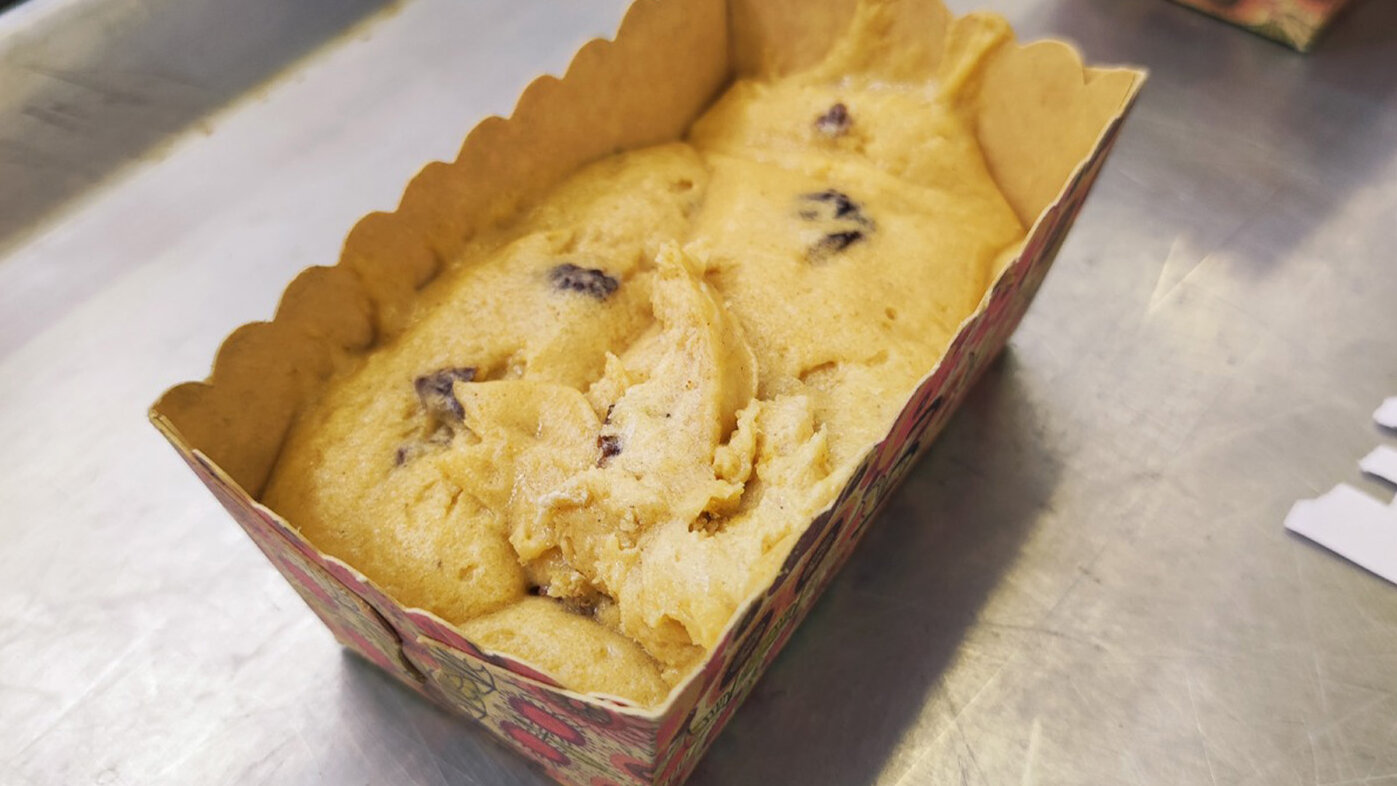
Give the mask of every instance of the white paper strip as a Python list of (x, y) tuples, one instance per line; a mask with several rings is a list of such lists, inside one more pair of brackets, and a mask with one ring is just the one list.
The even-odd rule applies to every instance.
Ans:
[(1397, 430), (1397, 397), (1392, 397), (1386, 399), (1382, 405), (1374, 412), (1374, 419), (1381, 425), (1387, 428)]
[(1374, 498), (1346, 484), (1340, 484), (1322, 497), (1296, 502), (1284, 521), (1286, 528), (1309, 539), (1393, 583), (1397, 583), (1397, 507), (1385, 505)]
[(1376, 448), (1361, 460), (1359, 464), (1362, 471), (1382, 479), (1390, 483), (1397, 484), (1397, 449), (1384, 445)]

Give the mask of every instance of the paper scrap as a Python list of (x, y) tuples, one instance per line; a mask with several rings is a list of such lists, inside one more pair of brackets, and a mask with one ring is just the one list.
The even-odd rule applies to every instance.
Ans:
[(1397, 430), (1397, 396), (1386, 399), (1382, 405), (1375, 411), (1373, 417), (1379, 424), (1387, 428)]
[(1341, 483), (1329, 492), (1315, 499), (1297, 501), (1285, 519), (1285, 528), (1303, 536), (1393, 583), (1397, 583), (1397, 506), (1389, 506), (1349, 485)]
[(1360, 461), (1360, 468), (1363, 472), (1380, 478), (1390, 483), (1397, 484), (1397, 449), (1382, 444), (1371, 452)]

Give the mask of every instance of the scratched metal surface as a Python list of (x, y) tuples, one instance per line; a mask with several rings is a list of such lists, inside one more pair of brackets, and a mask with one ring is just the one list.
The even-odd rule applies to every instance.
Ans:
[[(1280, 529), (1290, 502), (1357, 478), (1356, 460), (1383, 439), (1367, 418), (1382, 397), (1397, 393), (1397, 273), (1391, 241), (1397, 210), (1397, 3), (1360, 3), (1308, 59), (1160, 0), (975, 0), (1009, 15), (1023, 36), (1061, 35), (1077, 41), (1093, 60), (1144, 63), (1154, 75), (1057, 266), (1007, 353), (908, 482), (691, 780), (693, 784), (1397, 784), (1397, 590)], [(333, 40), (269, 88), (214, 114), (155, 161), (127, 169), (0, 261), (0, 781), (21, 784), (543, 784), (529, 765), (340, 652), (324, 630), (144, 422), (144, 407), (170, 382), (202, 376), (217, 342), (236, 324), (270, 314), (281, 286), (301, 267), (333, 260), (343, 231), (363, 212), (388, 206), (420, 161), (451, 155), (465, 129), (486, 113), (504, 111), (533, 72), (560, 70), (577, 43), (616, 24), (622, 3), (412, 1)]]
[(387, 4), (388, 0), (301, 0), (292, 4), (275, 0), (148, 0), (102, 3), (91, 0), (32, 0), (4, 14), (6, 3), (0, 1), (0, 184), (0, 249), (10, 246), (61, 205), (92, 192), (112, 170), (140, 161), (152, 146), (270, 77), (344, 27)]

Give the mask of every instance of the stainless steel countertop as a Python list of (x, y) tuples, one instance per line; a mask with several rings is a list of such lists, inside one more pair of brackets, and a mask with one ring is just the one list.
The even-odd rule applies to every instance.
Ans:
[(60, 205), (88, 194), (114, 169), (140, 161), (151, 147), (268, 79), (342, 29), (387, 4), (390, 0), (237, 0), (151, 0), (108, 2), (97, 0), (33, 0), (0, 16), (0, 184), (0, 251)]
[[(1397, 589), (1281, 529), (1288, 506), (1345, 480), (1389, 497), (1393, 490), (1359, 479), (1355, 461), (1382, 440), (1368, 415), (1397, 382), (1397, 3), (1368, 0), (1346, 16), (1307, 58), (1161, 0), (956, 0), (1005, 12), (1025, 39), (1056, 34), (1077, 41), (1092, 61), (1143, 63), (1154, 74), (1077, 226), (1011, 347), (911, 477), (695, 774), (697, 784), (1397, 784)], [(323, 46), (267, 86), (216, 112), (147, 162), (123, 169), (0, 260), (0, 783), (26, 784), (544, 784), (542, 776), (470, 725), (428, 705), (341, 650), (149, 425), (143, 411), (166, 385), (204, 375), (218, 342), (237, 324), (270, 315), (282, 286), (303, 266), (333, 262), (345, 231), (361, 213), (390, 206), (421, 162), (453, 155), (463, 133), (482, 115), (505, 111), (534, 72), (561, 70), (578, 42), (614, 28), (624, 3), (407, 1), (335, 38), (347, 15), (327, 15)]]

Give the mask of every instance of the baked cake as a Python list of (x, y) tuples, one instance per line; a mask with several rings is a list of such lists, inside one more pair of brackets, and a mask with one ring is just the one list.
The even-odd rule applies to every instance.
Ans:
[(834, 499), (865, 452), (881, 437), (1024, 236), (1024, 227), (989, 173), (973, 127), (974, 82), (985, 55), (1011, 37), (1002, 19), (978, 15), (959, 21), (968, 31), (945, 59), (894, 20), (886, 2), (862, 2), (850, 28), (820, 64), (796, 74), (734, 82), (679, 142), (616, 154), (583, 169), (519, 215), (478, 236), (419, 294), (402, 328), (351, 360), (297, 418), (262, 499), (322, 550), (356, 567), (404, 604), (432, 611), (482, 647), (531, 663), (573, 689), (654, 706), (701, 661), (745, 599), (768, 584), (802, 529)]

